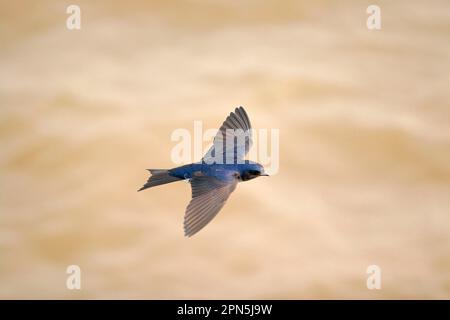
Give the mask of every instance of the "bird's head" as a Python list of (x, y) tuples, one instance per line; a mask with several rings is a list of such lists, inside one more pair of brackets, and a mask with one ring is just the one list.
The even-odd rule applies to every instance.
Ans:
[(241, 172), (240, 176), (242, 181), (246, 181), (262, 176), (267, 176), (269, 175), (264, 172), (264, 167), (261, 165), (257, 163), (253, 163), (246, 165)]

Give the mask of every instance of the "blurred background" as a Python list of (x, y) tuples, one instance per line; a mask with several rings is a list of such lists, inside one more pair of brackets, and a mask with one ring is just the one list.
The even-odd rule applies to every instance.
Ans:
[[(450, 25), (448, 1), (220, 1), (0, 1), (0, 298), (63, 298), (209, 299), (398, 298), (450, 298)], [(186, 182), (135, 192), (148, 178), (145, 168), (173, 168), (170, 155), (175, 143), (169, 139), (174, 128), (192, 129), (194, 120), (204, 120), (204, 128), (218, 128), (228, 113), (241, 104), (246, 107), (255, 128), (280, 128), (280, 166), (278, 175), (241, 184), (217, 217), (194, 238), (183, 238), (183, 214), (192, 192)], [(366, 267), (376, 263), (382, 271), (382, 290), (366, 289)], [(73, 3), (81, 7), (81, 30), (66, 29), (66, 8)], [(81, 266), (81, 290), (66, 289), (66, 267), (73, 264)], [(367, 7), (373, 3), (381, 7), (382, 30), (367, 30)]]

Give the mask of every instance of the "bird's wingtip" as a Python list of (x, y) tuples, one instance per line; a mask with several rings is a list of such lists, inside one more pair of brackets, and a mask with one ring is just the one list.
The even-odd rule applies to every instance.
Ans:
[(187, 238), (191, 238), (192, 234), (188, 233), (185, 229), (184, 233), (184, 237)]

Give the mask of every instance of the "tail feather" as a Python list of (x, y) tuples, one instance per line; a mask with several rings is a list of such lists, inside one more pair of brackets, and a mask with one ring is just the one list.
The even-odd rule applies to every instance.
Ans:
[(159, 169), (148, 169), (146, 170), (150, 171), (151, 175), (148, 180), (138, 191), (139, 191), (152, 187), (177, 181), (182, 180), (182, 179), (172, 176), (169, 174), (169, 170)]

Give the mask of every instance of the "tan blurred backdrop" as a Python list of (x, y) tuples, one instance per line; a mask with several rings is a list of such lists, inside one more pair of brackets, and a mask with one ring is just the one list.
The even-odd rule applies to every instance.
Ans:
[[(381, 8), (382, 28), (377, 32), (366, 29), (367, 8), (373, 1), (7, 1), (0, 1), (0, 298), (291, 298), (450, 298), (450, 77), (450, 3), (446, 1), (376, 1)], [(241, 184), (215, 220), (192, 239), (183, 238), (182, 218), (191, 193), (185, 182), (136, 193), (148, 176), (144, 169), (172, 167), (170, 135), (175, 128), (193, 129), (193, 120), (204, 120), (205, 128), (217, 128), (229, 112), (241, 104), (246, 107), (255, 128), (280, 128), (280, 169), (277, 175)], [(66, 289), (66, 266), (78, 264), (82, 271), (82, 290)], [(366, 268), (374, 263), (382, 269), (382, 290), (366, 289)], [(77, 3), (81, 9), (81, 30), (69, 31), (66, 27), (66, 6)]]

